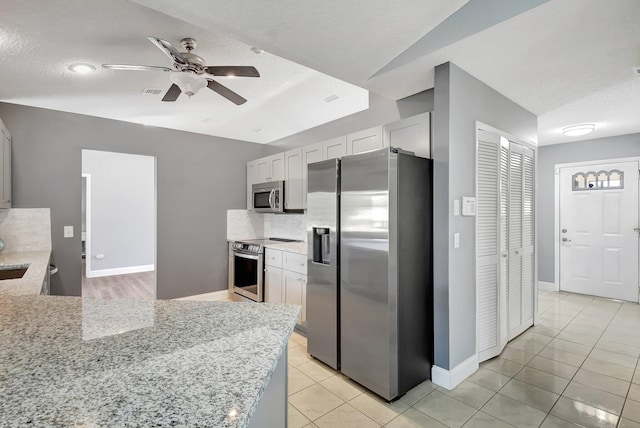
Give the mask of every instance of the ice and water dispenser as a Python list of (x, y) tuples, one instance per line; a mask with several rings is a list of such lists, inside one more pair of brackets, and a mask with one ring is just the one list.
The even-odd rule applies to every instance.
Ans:
[(313, 227), (313, 262), (323, 264), (330, 265), (330, 229), (326, 227)]

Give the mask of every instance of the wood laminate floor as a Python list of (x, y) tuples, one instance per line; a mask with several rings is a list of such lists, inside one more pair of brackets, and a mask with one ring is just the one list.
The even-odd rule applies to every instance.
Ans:
[(82, 297), (110, 300), (116, 299), (155, 300), (156, 282), (156, 278), (155, 271), (94, 278), (86, 278), (84, 264), (83, 262), (82, 275)]

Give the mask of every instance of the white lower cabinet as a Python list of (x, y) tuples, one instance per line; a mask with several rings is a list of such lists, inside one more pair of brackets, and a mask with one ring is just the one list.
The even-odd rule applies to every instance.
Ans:
[(277, 250), (267, 247), (265, 257), (265, 302), (274, 303), (280, 303), (297, 304), (302, 306), (302, 311), (298, 323), (301, 324), (306, 321), (306, 285), (307, 281), (306, 268), (306, 255)]
[(271, 266), (267, 266), (265, 269), (265, 301), (272, 303), (284, 303), (283, 274), (283, 269)]

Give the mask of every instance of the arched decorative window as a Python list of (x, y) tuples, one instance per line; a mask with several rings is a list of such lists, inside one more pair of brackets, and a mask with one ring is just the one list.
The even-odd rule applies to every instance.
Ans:
[(572, 190), (576, 191), (591, 190), (622, 189), (624, 184), (623, 177), (623, 172), (618, 170), (604, 171), (605, 170), (596, 172), (592, 171), (575, 173), (572, 177)]

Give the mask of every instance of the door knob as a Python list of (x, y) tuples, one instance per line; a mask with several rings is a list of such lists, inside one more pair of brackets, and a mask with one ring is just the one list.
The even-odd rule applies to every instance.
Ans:
[(564, 242), (571, 242), (571, 240), (567, 239), (569, 238), (563, 237), (562, 240)]
[(640, 233), (640, 227), (636, 227), (638, 228), (634, 228), (634, 232), (635, 231)]

